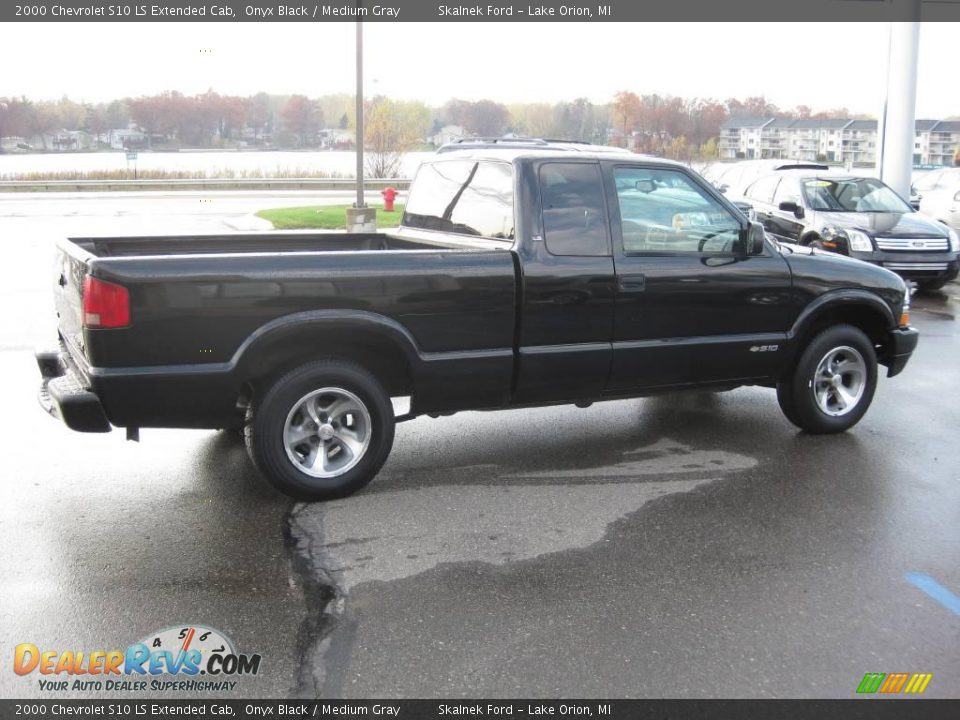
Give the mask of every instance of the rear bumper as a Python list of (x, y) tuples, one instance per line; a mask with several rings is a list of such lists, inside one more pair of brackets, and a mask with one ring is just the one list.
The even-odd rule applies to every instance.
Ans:
[(49, 414), (65, 423), (70, 429), (82, 432), (108, 432), (112, 429), (99, 397), (87, 387), (80, 374), (69, 361), (65, 350), (59, 348), (50, 350), (38, 350), (35, 355), (42, 378), (38, 399), (41, 405)]
[(888, 357), (885, 363), (888, 368), (887, 376), (892, 377), (900, 373), (906, 365), (917, 345), (919, 334), (917, 330), (911, 327), (905, 327), (896, 329), (890, 332), (890, 345)]

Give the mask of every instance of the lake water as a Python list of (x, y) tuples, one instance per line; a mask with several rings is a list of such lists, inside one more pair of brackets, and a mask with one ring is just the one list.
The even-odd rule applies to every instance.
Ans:
[[(215, 173), (222, 170), (231, 170), (237, 173), (271, 175), (282, 171), (287, 174), (303, 171), (322, 171), (333, 175), (350, 176), (354, 174), (356, 161), (354, 152), (335, 151), (293, 152), (273, 151), (229, 152), (217, 151), (213, 152), (140, 152), (136, 161), (137, 170), (159, 170)], [(99, 153), (0, 154), (0, 177), (25, 173), (75, 171), (87, 172), (97, 170), (124, 170), (134, 165), (127, 162), (125, 152), (97, 152)], [(433, 154), (428, 152), (411, 152), (403, 156), (400, 176), (410, 179), (423, 159)]]

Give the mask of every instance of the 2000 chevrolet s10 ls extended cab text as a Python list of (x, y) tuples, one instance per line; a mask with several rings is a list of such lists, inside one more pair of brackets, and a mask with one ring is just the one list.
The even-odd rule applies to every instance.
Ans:
[[(59, 245), (56, 292), (60, 343), (37, 357), (43, 377), (41, 402), (72, 429), (97, 433), (121, 426), (134, 438), (141, 427), (243, 428), (251, 458), (276, 488), (302, 499), (327, 499), (352, 493), (373, 478), (391, 451), (395, 422), (420, 415), (624, 398), (692, 387), (722, 389), (743, 385), (776, 387), (781, 408), (794, 424), (814, 434), (844, 431), (860, 420), (872, 400), (880, 362), (891, 376), (901, 372), (918, 340), (907, 322), (909, 296), (901, 279), (890, 271), (827, 252), (775, 243), (695, 173), (676, 163), (574, 144), (480, 142), (439, 153), (419, 168), (399, 231), (385, 234), (289, 234), (71, 239)], [(410, 397), (410, 412), (396, 417), (390, 398)]]

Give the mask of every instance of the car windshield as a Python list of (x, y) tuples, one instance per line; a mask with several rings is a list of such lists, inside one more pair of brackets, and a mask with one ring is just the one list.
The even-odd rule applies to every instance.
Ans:
[(809, 207), (816, 211), (863, 212), (894, 212), (901, 213), (912, 212), (912, 208), (892, 190), (880, 181), (872, 178), (810, 178), (802, 182), (804, 196)]

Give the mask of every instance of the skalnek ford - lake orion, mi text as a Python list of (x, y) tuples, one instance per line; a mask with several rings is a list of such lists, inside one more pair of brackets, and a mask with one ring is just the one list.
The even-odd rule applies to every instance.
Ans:
[(478, 5), (438, 5), (438, 16), (443, 17), (544, 17), (581, 17), (585, 18), (602, 17), (608, 17), (612, 15), (612, 5), (563, 5), (555, 7), (543, 5)]

